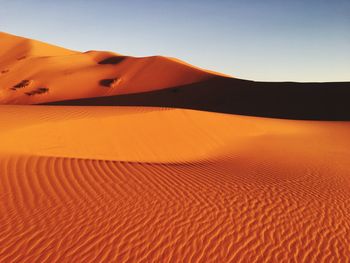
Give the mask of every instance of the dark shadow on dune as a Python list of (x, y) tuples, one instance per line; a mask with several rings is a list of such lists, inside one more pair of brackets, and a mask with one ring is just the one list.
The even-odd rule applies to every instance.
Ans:
[(243, 115), (291, 119), (310, 120), (350, 120), (350, 82), (318, 83), (268, 82), (257, 82), (221, 77), (216, 77), (203, 82), (151, 92), (105, 97), (92, 98), (54, 102), (48, 104), (51, 105), (86, 105), (95, 106), (99, 105), (108, 106), (152, 106), (182, 108)]
[(27, 96), (31, 96), (39, 94), (47, 93), (49, 90), (48, 88), (40, 87), (42, 88), (38, 88), (29, 92), (25, 92), (25, 93)]
[(100, 85), (105, 87), (109, 87), (113, 84), (115, 80), (113, 79), (102, 79), (104, 80), (100, 80), (99, 83)]
[(11, 88), (11, 90), (15, 90), (20, 89), (27, 87), (31, 84), (31, 81), (29, 80), (22, 80), (22, 81), (18, 83)]
[(126, 56), (112, 56), (114, 57), (110, 57), (98, 62), (98, 64), (112, 64), (114, 65), (119, 63), (123, 61), (124, 61), (125, 57)]
[(120, 78), (116, 77), (117, 78), (109, 79), (103, 79), (99, 81), (99, 84), (102, 86), (110, 88), (114, 88), (117, 87), (121, 80)]

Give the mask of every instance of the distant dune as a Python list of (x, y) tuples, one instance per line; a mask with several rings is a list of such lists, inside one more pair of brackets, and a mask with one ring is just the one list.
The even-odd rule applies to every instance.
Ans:
[[(133, 93), (162, 89), (170, 87), (189, 84), (207, 80), (215, 75), (180, 62), (173, 59), (160, 56), (142, 58), (128, 57), (109, 52), (90, 51), (83, 53), (67, 50), (40, 42), (3, 33), (0, 33), (0, 41), (2, 49), (0, 53), (0, 87), (2, 87), (0, 95), (0, 104), (33, 104), (53, 101)], [(47, 89), (46, 95), (35, 96), (39, 94), (34, 92), (41, 88)], [(30, 85), (17, 86), (25, 81), (29, 81)]]
[[(83, 53), (68, 50), (35, 41), (1, 33), (0, 40), (0, 142), (0, 262), (253, 262), (348, 262), (350, 258), (350, 121), (315, 121), (309, 120), (349, 120), (349, 83), (268, 83), (241, 80), (206, 71), (166, 57), (132, 58), (109, 52), (90, 51)], [(10, 105), (6, 104), (52, 104), (48, 105)], [(275, 118), (305, 119), (301, 120), (288, 120)]]

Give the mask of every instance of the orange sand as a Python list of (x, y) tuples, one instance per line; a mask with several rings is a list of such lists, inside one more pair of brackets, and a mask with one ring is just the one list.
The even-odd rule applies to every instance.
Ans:
[[(170, 87), (184, 85), (206, 80), (217, 75), (196, 68), (174, 59), (159, 56), (140, 58), (122, 56), (111, 52), (105, 52), (91, 51), (83, 53), (68, 50), (33, 40), (18, 37), (4, 33), (0, 33), (0, 87), (4, 87), (0, 90), (0, 104), (33, 104), (54, 101), (101, 96), (107, 96), (162, 89)], [(47, 94), (38, 94), (34, 96), (29, 96), (25, 94), (43, 87), (48, 89)], [(22, 88), (12, 89), (24, 80), (31, 81), (30, 85)], [(107, 81), (114, 81), (113, 86)]]
[(44, 262), (185, 262), (338, 262), (350, 258), (350, 205), (350, 158), (349, 123), (313, 122), (277, 120), (193, 111), (150, 108), (17, 106), (1, 106), (0, 160), (1, 217), (0, 262)]
[[(148, 107), (112, 107), (0, 105), (0, 262), (346, 262), (350, 260), (350, 122), (303, 121), (273, 119), (179, 109)], [(26, 104), (61, 99), (95, 96), (102, 87), (90, 82), (92, 78), (107, 78), (109, 67), (120, 67), (125, 83), (144, 83), (137, 87), (125, 84), (125, 92), (162, 88), (186, 81), (198, 83), (212, 74), (161, 57), (140, 59), (128, 58), (115, 65), (96, 64), (91, 61), (111, 58), (110, 54), (97, 52), (83, 54), (1, 33), (0, 70), (9, 69), (0, 76), (1, 102)], [(23, 90), (49, 86), (48, 92), (26, 95)], [(169, 75), (158, 73), (164, 65), (169, 66)], [(148, 76), (154, 70), (160, 75), (158, 81)], [(10, 88), (23, 80), (34, 80), (22, 83), (14, 91)], [(42, 69), (40, 59), (49, 60)]]

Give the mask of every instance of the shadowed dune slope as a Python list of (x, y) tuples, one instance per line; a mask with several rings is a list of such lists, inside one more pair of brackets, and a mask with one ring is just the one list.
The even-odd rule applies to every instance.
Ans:
[(127, 107), (0, 106), (0, 141), (0, 262), (278, 262), (347, 262), (350, 258), (349, 244), (350, 240), (350, 159), (349, 122), (326, 122), (267, 119), (178, 109)]
[(142, 93), (105, 97), (54, 102), (50, 105), (109, 105), (120, 106), (124, 105), (133, 106), (157, 106), (193, 109), (217, 112), (254, 116), (306, 120), (350, 120), (350, 82), (328, 83), (258, 82), (242, 80), (224, 77), (216, 77), (208, 80), (197, 83), (155, 91)]

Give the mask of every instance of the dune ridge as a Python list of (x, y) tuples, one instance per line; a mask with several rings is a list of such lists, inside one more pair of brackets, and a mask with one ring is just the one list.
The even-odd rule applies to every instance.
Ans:
[[(0, 104), (29, 104), (101, 106), (146, 106), (183, 108), (253, 116), (306, 120), (325, 120), (350, 121), (350, 107), (347, 99), (350, 95), (350, 82), (336, 83), (257, 82), (239, 79), (201, 69), (174, 58), (159, 56), (136, 58), (111, 52), (99, 51), (76, 52), (36, 41), (1, 33), (0, 38), (0, 44), (6, 46), (0, 56), (0, 93)], [(32, 84), (19, 89), (15, 87), (26, 81)]]

